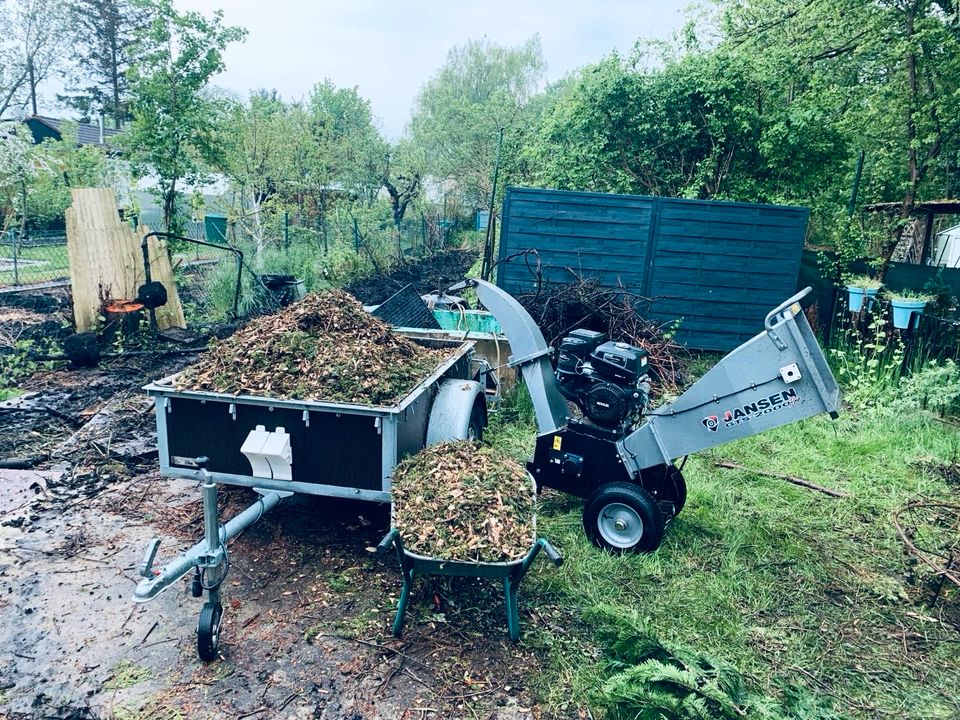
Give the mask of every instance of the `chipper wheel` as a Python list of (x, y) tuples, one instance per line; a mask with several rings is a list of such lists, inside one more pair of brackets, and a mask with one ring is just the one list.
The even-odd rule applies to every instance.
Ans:
[(616, 553), (633, 552), (650, 552), (658, 549), (664, 534), (665, 520), (657, 502), (651, 494), (638, 485), (626, 482), (612, 482), (601, 486), (587, 499), (583, 513), (583, 522), (587, 536), (599, 547)]
[(197, 639), (198, 657), (205, 662), (210, 662), (217, 658), (223, 609), (220, 603), (208, 601), (204, 605), (201, 611), (198, 624)]

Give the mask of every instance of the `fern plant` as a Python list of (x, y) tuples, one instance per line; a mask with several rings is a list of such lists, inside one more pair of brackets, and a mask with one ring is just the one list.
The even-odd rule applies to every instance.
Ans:
[(597, 691), (595, 699), (608, 709), (608, 717), (614, 720), (738, 720), (744, 718), (763, 720), (840, 720), (841, 716), (832, 711), (829, 703), (798, 686), (785, 687), (783, 701), (751, 690), (741, 674), (731, 665), (682, 645), (661, 640), (650, 631), (636, 612), (608, 606), (597, 606), (586, 618), (595, 625), (606, 656), (609, 675)]

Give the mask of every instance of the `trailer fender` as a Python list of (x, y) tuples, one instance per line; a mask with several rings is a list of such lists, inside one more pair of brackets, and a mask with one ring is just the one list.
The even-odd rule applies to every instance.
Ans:
[(426, 445), (429, 446), (446, 441), (466, 439), (472, 437), (479, 440), (487, 421), (485, 398), (482, 385), (476, 381), (448, 378), (441, 383), (433, 402), (428, 422)]

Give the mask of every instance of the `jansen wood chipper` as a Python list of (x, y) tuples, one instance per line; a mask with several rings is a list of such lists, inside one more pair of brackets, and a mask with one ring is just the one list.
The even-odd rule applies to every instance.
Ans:
[[(667, 523), (684, 507), (685, 480), (673, 461), (692, 453), (823, 413), (837, 417), (839, 390), (799, 304), (809, 287), (767, 313), (762, 332), (731, 352), (673, 403), (647, 411), (649, 388), (646, 351), (587, 331), (573, 331), (560, 345), (556, 370), (551, 363), (552, 352), (532, 318), (513, 297), (489, 282), (472, 280), (450, 288), (451, 292), (473, 285), (479, 299), (500, 323), (513, 351), (508, 365), (519, 369), (533, 401), (538, 428), (535, 453), (527, 467), (539, 488), (550, 487), (585, 498), (583, 521), (588, 536), (599, 546), (615, 552), (651, 551), (659, 547)], [(465, 342), (435, 372), (393, 407), (238, 396), (176, 389), (170, 377), (144, 388), (155, 398), (161, 475), (201, 481), (206, 537), (161, 570), (153, 568), (160, 540), (151, 541), (142, 563), (134, 601), (147, 602), (192, 571), (194, 597), (209, 594), (198, 624), (198, 654), (206, 661), (216, 656), (222, 617), (220, 587), (230, 566), (226, 544), (286, 497), (298, 493), (390, 502), (391, 470), (401, 458), (440, 441), (480, 436), (486, 417), (482, 378), (471, 367), (471, 344)], [(262, 497), (223, 525), (217, 511), (217, 483), (253, 487)], [(577, 404), (585, 417), (573, 418), (567, 401)]]
[[(609, 342), (599, 333), (577, 330), (561, 341), (555, 370), (550, 361), (552, 351), (532, 318), (512, 296), (491, 283), (475, 279), (451, 288), (451, 293), (473, 284), (479, 300), (499, 320), (514, 352), (509, 364), (519, 368), (531, 397), (539, 430), (534, 456), (527, 466), (539, 487), (550, 487), (584, 498), (583, 522), (587, 534), (598, 546), (617, 552), (655, 550), (662, 541), (665, 525), (682, 510), (686, 497), (685, 481), (674, 461), (686, 455), (823, 413), (836, 417), (840, 400), (837, 385), (799, 303), (812, 289), (806, 288), (767, 313), (763, 331), (728, 354), (675, 401), (647, 412), (649, 390), (648, 357), (645, 350), (622, 343)], [(578, 405), (585, 418), (571, 419), (567, 400)]]

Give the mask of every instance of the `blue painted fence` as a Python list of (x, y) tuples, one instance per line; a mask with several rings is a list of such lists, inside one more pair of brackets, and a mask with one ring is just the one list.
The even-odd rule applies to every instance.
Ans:
[[(708, 201), (508, 187), (503, 206), (499, 259), (527, 249), (537, 249), (541, 260), (543, 281), (548, 284), (569, 283), (578, 277), (593, 278), (612, 288), (619, 284), (650, 300), (648, 316), (661, 322), (681, 319), (676, 338), (692, 349), (728, 351), (760, 331), (765, 313), (795, 292), (809, 211), (802, 207)], [(523, 256), (498, 264), (497, 284), (516, 295), (536, 288), (536, 280)]]

